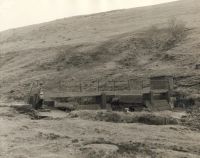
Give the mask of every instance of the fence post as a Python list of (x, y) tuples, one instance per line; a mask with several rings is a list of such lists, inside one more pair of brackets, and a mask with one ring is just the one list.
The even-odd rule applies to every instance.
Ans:
[(66, 81), (65, 84), (66, 82), (65, 86), (65, 90), (68, 91), (68, 85)]
[(144, 81), (142, 79), (142, 91), (144, 87)]
[(28, 97), (27, 102), (29, 105), (30, 103), (30, 99), (31, 101), (30, 97), (31, 98), (32, 91), (34, 84), (34, 82), (32, 82), (31, 86)]
[(98, 93), (100, 88), (99, 85), (99, 80), (97, 80), (97, 87), (98, 85), (97, 89), (98, 87)]
[(113, 91), (115, 91), (116, 81), (113, 81)]
[(131, 91), (130, 80), (128, 80), (128, 85), (129, 91)]
[(38, 88), (39, 84), (39, 80), (36, 80), (36, 85)]
[(144, 81), (142, 79), (141, 86), (141, 91), (143, 94), (144, 85)]
[(61, 90), (62, 86), (62, 81), (60, 81), (59, 83), (59, 87)]
[(152, 89), (150, 92), (150, 102), (152, 106), (154, 103), (154, 95)]
[(106, 95), (106, 93), (102, 93), (101, 96), (101, 105), (103, 109), (105, 109), (107, 104)]
[(80, 92), (82, 92), (82, 83), (80, 81)]

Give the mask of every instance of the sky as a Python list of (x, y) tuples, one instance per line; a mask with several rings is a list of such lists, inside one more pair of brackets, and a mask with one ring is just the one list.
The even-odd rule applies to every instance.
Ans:
[(151, 5), (168, 2), (175, 1), (177, 0), (0, 0), (0, 31), (23, 26), (40, 23), (50, 21), (61, 18), (79, 15), (83, 15), (88, 14), (102, 12), (119, 9), (131, 8)]

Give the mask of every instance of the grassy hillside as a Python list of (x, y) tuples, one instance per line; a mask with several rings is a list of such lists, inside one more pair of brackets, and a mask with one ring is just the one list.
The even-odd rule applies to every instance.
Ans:
[[(1, 82), (0, 90), (2, 98), (6, 94), (21, 97), (29, 91), (31, 81), (39, 80), (45, 82), (45, 88), (49, 91), (59, 90), (61, 87), (63, 91), (65, 86), (60, 86), (60, 82), (64, 85), (81, 80), (87, 80), (91, 83), (98, 79), (110, 80), (120, 78), (131, 78), (138, 76), (145, 78), (153, 74), (170, 74), (175, 76), (177, 87), (197, 93), (196, 86), (199, 81), (199, 70), (195, 70), (195, 64), (200, 63), (199, 59), (200, 55), (200, 10), (200, 0), (180, 0), (182, 1), (147, 7), (132, 9), (115, 11), (91, 15), (68, 18), (31, 26), (9, 30), (0, 33), (0, 84)], [(159, 41), (164, 42), (168, 40), (168, 34), (167, 29), (169, 24), (168, 20), (174, 17), (186, 24), (186, 32), (187, 36), (175, 42), (172, 46), (166, 48), (155, 46), (155, 43), (148, 45), (146, 39), (156, 36), (148, 35), (149, 31), (152, 31), (152, 26), (157, 26), (156, 34), (159, 35)]]

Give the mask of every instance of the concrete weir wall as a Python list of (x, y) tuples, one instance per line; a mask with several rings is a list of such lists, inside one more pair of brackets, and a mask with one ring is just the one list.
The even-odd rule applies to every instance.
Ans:
[(171, 109), (172, 104), (171, 100), (173, 88), (173, 77), (171, 76), (157, 76), (155, 77), (151, 77), (150, 80), (150, 101), (152, 109), (163, 110), (167, 110)]
[(121, 104), (138, 105), (145, 105), (148, 101), (151, 105), (155, 105), (157, 103), (164, 103), (169, 105), (170, 104), (170, 100), (173, 89), (173, 77), (171, 76), (158, 76), (154, 77), (150, 77), (150, 85), (148, 90), (144, 89), (135, 91), (127, 90), (129, 91), (120, 91), (114, 90), (116, 91), (92, 92), (88, 93), (84, 92), (77, 93), (74, 96), (72, 92), (71, 95), (72, 96), (53, 97), (50, 99), (62, 102), (77, 102), (80, 107), (80, 109), (109, 109), (111, 108), (107, 106), (111, 104), (111, 102), (114, 97), (119, 99)]
[(150, 80), (150, 89), (153, 90), (169, 90), (173, 89), (173, 76), (154, 76), (156, 77), (151, 77)]

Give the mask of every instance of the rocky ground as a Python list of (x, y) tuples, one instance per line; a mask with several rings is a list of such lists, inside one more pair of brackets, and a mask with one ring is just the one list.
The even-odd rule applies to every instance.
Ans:
[[(61, 111), (54, 110), (43, 112), (36, 112), (30, 109), (25, 106), (1, 105), (0, 109), (0, 124), (1, 128), (0, 133), (0, 157), (4, 158), (67, 158), (130, 158), (144, 158), (142, 157), (157, 158), (173, 157), (184, 158), (188, 157), (195, 158), (200, 157), (200, 132), (195, 128), (191, 128), (187, 125), (183, 125), (181, 120), (189, 115), (182, 111), (172, 112), (168, 111), (151, 113), (147, 112), (135, 113), (115, 113), (103, 111), (77, 111), (69, 113)], [(163, 118), (167, 120), (176, 120), (175, 122), (165, 121), (165, 123), (161, 123)], [(119, 119), (100, 119), (103, 118), (114, 118), (114, 117)], [(130, 120), (131, 117), (133, 123), (124, 120)], [(143, 122), (142, 120), (137, 118), (143, 118)]]

